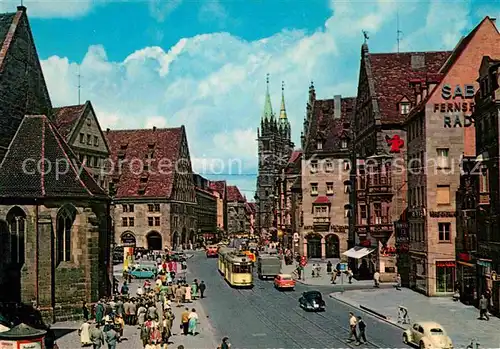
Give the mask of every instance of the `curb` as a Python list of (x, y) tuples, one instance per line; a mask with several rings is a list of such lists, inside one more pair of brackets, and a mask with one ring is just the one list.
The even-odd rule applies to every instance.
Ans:
[[(328, 287), (328, 286), (332, 287), (332, 292), (336, 293), (340, 293), (350, 291), (360, 290), (377, 289), (372, 285), (364, 285), (366, 284), (359, 285), (355, 285), (343, 284), (345, 285), (337, 284), (330, 284), (332, 283), (324, 284), (313, 284), (308, 282), (301, 279), (295, 279), (295, 281), (302, 284), (307, 286)], [(378, 289), (387, 289), (394, 288), (394, 284), (390, 283), (385, 284), (381, 284)]]
[(367, 307), (363, 305), (359, 304), (349, 303), (349, 302), (339, 298), (335, 296), (335, 293), (331, 293), (330, 292), (329, 297), (334, 299), (345, 305), (358, 309), (358, 308), (362, 311), (379, 319), (400, 329), (404, 330), (408, 329), (407, 328), (393, 321), (387, 316)]

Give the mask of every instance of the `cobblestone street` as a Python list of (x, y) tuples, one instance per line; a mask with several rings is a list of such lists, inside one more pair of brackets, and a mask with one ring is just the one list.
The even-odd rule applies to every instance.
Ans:
[(483, 348), (500, 348), (500, 318), (490, 317), (490, 321), (478, 320), (479, 311), (475, 308), (454, 301), (449, 297), (428, 297), (405, 288), (398, 291), (394, 289), (383, 289), (371, 290), (359, 290), (340, 293), (330, 293), (331, 297), (357, 307), (362, 306), (387, 317), (389, 321), (405, 329), (409, 326), (398, 323), (398, 306), (403, 306), (407, 308), (411, 323), (419, 321), (435, 321), (441, 324), (452, 339), (456, 348), (464, 348), (470, 344), (472, 338), (476, 338)]

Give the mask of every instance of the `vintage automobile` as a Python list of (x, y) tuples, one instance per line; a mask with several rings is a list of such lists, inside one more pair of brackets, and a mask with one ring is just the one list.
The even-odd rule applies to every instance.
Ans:
[(139, 279), (154, 279), (156, 276), (156, 270), (154, 267), (144, 266), (139, 266), (130, 269), (129, 274), (130, 274), (132, 278)]
[(403, 342), (406, 344), (418, 345), (420, 349), (452, 349), (454, 344), (441, 325), (435, 322), (427, 321), (429, 322), (422, 322), (414, 323), (413, 326), (405, 330), (403, 334)]
[(208, 245), (206, 249), (206, 257), (209, 258), (214, 258), (218, 256), (218, 247), (215, 245)]
[(302, 296), (299, 298), (299, 306), (305, 310), (308, 311), (324, 311), (326, 307), (325, 306), (325, 302), (322, 297), (321, 293), (318, 291), (306, 291), (308, 292), (303, 292)]
[(278, 274), (274, 279), (274, 287), (279, 290), (285, 290), (283, 289), (293, 290), (295, 286), (295, 281), (292, 276), (293, 275), (287, 274)]

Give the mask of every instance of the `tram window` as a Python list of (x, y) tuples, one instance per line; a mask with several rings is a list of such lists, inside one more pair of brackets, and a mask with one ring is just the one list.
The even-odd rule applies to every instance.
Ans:
[(233, 265), (233, 273), (250, 273), (250, 265)]

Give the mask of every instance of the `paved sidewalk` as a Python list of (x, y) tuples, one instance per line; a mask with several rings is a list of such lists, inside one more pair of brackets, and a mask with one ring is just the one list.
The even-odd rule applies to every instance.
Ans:
[[(336, 280), (336, 284), (332, 284), (331, 279), (331, 274), (326, 273), (326, 265), (328, 260), (323, 261), (312, 261), (306, 265), (301, 279), (296, 279), (296, 281), (306, 285), (317, 286), (331, 286), (333, 292), (342, 292), (352, 290), (373, 289), (373, 280), (360, 280), (352, 279), (352, 284), (349, 284), (347, 276), (342, 272), (341, 276)], [(297, 263), (290, 265), (286, 265), (283, 261), (282, 266), (282, 273), (289, 274), (293, 274), (297, 267)], [(312, 264), (319, 264), (321, 267), (320, 277), (312, 277)], [(380, 288), (393, 288), (396, 283), (382, 283)], [(332, 263), (333, 267), (335, 267), (339, 260), (337, 259), (329, 259)]]
[(330, 293), (331, 297), (366, 311), (378, 314), (387, 317), (386, 321), (390, 322), (402, 328), (406, 328), (410, 325), (398, 324), (398, 305), (407, 307), (411, 323), (419, 321), (435, 321), (441, 324), (452, 338), (455, 348), (464, 348), (470, 344), (472, 338), (477, 338), (482, 348), (500, 348), (500, 318), (490, 317), (490, 321), (484, 321), (478, 320), (478, 309), (452, 300), (451, 297), (428, 297), (405, 288), (399, 291), (394, 289), (362, 290), (339, 293)]

